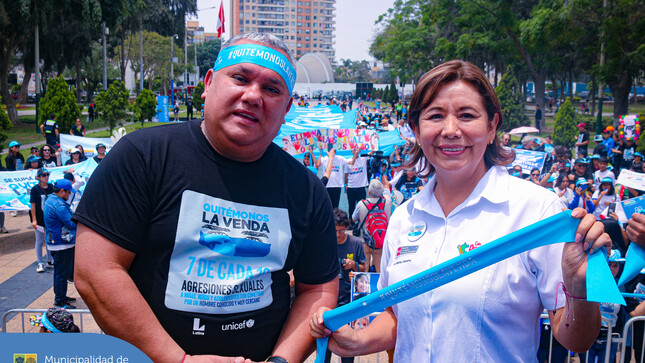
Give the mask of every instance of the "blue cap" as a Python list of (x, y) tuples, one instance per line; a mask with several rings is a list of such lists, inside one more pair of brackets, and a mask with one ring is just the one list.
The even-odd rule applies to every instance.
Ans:
[(590, 159), (600, 159), (600, 155), (599, 154), (595, 154), (591, 156)]
[(586, 184), (588, 185), (589, 184), (587, 180), (583, 178), (579, 178), (575, 183), (576, 188), (577, 187), (581, 185)]
[(639, 157), (643, 158), (643, 155), (642, 154), (638, 152), (634, 152), (633, 156), (634, 154), (634, 158), (635, 156), (639, 156)]
[(26, 163), (36, 162), (41, 158), (35, 155), (31, 155), (27, 158)]
[(56, 181), (55, 187), (59, 189), (67, 190), (73, 193), (77, 193), (76, 192), (72, 186), (72, 184), (69, 180), (65, 179), (61, 179)]
[(606, 183), (612, 184), (612, 186), (614, 182), (612, 178), (610, 177), (605, 177), (601, 179), (601, 184)]
[(584, 158), (578, 158), (575, 162), (575, 163), (584, 164), (588, 164), (588, 160), (587, 159), (583, 157)]
[(620, 251), (616, 249), (612, 249), (614, 250), (611, 250), (611, 254), (609, 256), (609, 262), (624, 262), (625, 260), (622, 256)]
[(21, 146), (21, 144), (14, 140), (10, 142), (8, 147)]

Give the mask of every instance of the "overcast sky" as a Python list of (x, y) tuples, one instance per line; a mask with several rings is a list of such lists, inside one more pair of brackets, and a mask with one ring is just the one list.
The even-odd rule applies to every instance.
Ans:
[[(394, 0), (336, 0), (336, 27), (335, 38), (336, 56), (337, 60), (343, 59), (362, 60), (370, 60), (369, 47), (374, 36), (376, 19), (394, 4)], [(216, 32), (217, 17), (221, 0), (197, 0), (199, 12), (197, 19), (207, 32)], [(231, 33), (230, 29), (230, 0), (224, 0), (226, 31), (223, 38), (229, 38)]]

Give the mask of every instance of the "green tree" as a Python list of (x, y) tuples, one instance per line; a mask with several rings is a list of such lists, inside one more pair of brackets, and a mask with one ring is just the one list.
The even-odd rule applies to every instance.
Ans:
[(129, 97), (129, 93), (125, 87), (125, 83), (116, 79), (109, 87), (108, 90), (100, 93), (96, 99), (96, 104), (98, 112), (102, 119), (108, 122), (111, 134), (113, 129), (117, 126), (117, 123), (121, 123), (130, 117), (127, 111), (131, 108), (128, 101)]
[(12, 128), (13, 126), (6, 112), (5, 111), (0, 109), (0, 150), (4, 150), (4, 143), (8, 138), (6, 131)]
[(568, 97), (556, 115), (555, 120), (552, 139), (554, 145), (561, 145), (570, 148), (574, 146), (578, 132), (576, 125), (575, 113), (573, 107), (569, 98)]
[(134, 119), (140, 121), (143, 128), (144, 120), (151, 120), (156, 114), (156, 110), (157, 102), (153, 92), (148, 89), (143, 89), (136, 98), (133, 108), (134, 115)]
[(380, 99), (385, 103), (389, 103), (389, 97), (390, 89), (388, 84), (379, 96)]
[(220, 50), (220, 40), (211, 40), (197, 45), (197, 61), (199, 69), (200, 75), (205, 76), (209, 69), (213, 68), (215, 62)]
[(193, 91), (192, 97), (194, 108), (195, 106), (196, 111), (200, 112), (204, 104), (204, 100), (201, 96), (203, 93), (205, 89), (204, 83), (200, 81), (196, 86)]
[(47, 91), (40, 102), (40, 106), (38, 123), (42, 124), (49, 118), (51, 113), (56, 114), (56, 121), (59, 125), (60, 133), (68, 133), (77, 118), (80, 118), (81, 114), (79, 107), (76, 102), (76, 97), (73, 87), (71, 91), (62, 74), (57, 77), (50, 79), (47, 85)]
[(520, 126), (528, 126), (531, 122), (525, 114), (525, 106), (523, 94), (518, 81), (514, 74), (513, 67), (509, 66), (503, 76), (499, 84), (495, 89), (495, 93), (496, 93), (502, 108), (503, 124), (503, 130), (507, 131)]
[(398, 91), (394, 82), (393, 80), (390, 85), (390, 89), (389, 100), (388, 102), (398, 102), (399, 100)]

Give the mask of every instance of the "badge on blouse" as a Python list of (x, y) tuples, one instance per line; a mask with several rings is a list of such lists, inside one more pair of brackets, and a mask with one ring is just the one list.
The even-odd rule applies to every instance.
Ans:
[(410, 229), (408, 233), (408, 239), (410, 242), (414, 242), (420, 239), (426, 231), (426, 223), (423, 221), (419, 221), (415, 223), (414, 223), (412, 227)]

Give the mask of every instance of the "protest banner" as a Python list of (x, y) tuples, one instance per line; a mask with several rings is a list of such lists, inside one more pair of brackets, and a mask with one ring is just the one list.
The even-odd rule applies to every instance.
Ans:
[[(0, 172), (0, 211), (7, 211), (28, 210), (31, 208), (30, 199), (30, 189), (38, 183), (36, 176), (37, 170), (25, 170), (21, 171), (14, 171)], [(83, 162), (70, 166), (64, 166), (53, 168), (48, 168), (50, 175), (50, 183), (54, 183), (56, 180), (63, 179), (64, 172), (68, 170), (72, 167), (83, 179), (86, 183), (78, 190), (82, 193), (86, 184), (98, 164), (91, 158)]]
[(620, 184), (627, 187), (639, 190), (645, 190), (645, 174), (632, 171), (631, 170), (623, 169), (620, 174), (617, 180), (617, 184)]
[(374, 130), (348, 129), (319, 129), (295, 134), (282, 136), (283, 149), (293, 155), (301, 154), (307, 152), (310, 146), (316, 149), (327, 150), (331, 147), (339, 151), (348, 150), (353, 150), (355, 147), (367, 152), (379, 149), (379, 136)]
[(106, 152), (107, 154), (114, 144), (110, 138), (95, 138), (60, 134), (60, 146), (62, 150), (60, 156), (62, 165), (66, 164), (64, 163), (71, 158), (71, 152), (76, 149), (76, 145), (80, 145), (84, 148), (85, 155), (88, 159), (98, 155), (96, 148), (97, 143), (103, 143), (106, 147)]
[(533, 168), (538, 168), (541, 172), (545, 162), (546, 156), (546, 152), (535, 151), (519, 149), (514, 149), (516, 156), (515, 160), (513, 162), (509, 167), (512, 167), (517, 165), (521, 166), (524, 174), (529, 174)]

